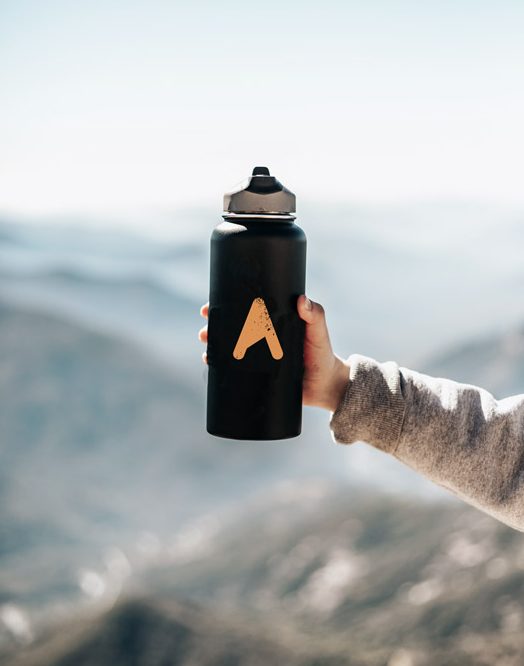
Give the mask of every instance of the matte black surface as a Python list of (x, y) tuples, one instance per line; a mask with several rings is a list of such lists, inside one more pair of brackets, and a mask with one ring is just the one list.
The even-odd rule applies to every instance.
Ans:
[[(235, 439), (268, 440), (295, 437), (301, 433), (304, 325), (297, 312), (296, 302), (299, 295), (305, 292), (306, 236), (300, 227), (291, 221), (255, 219), (242, 219), (242, 224), (226, 221), (216, 227), (211, 236), (210, 287), (207, 355), (208, 361), (207, 431), (214, 435)], [(233, 351), (253, 301), (258, 296), (264, 300), (283, 351), (281, 360), (274, 359), (264, 338), (248, 348), (242, 360), (234, 358)]]

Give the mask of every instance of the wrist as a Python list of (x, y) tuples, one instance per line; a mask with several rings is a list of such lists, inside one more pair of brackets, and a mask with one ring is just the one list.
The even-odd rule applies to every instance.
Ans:
[(333, 413), (339, 405), (345, 392), (349, 382), (349, 371), (350, 367), (348, 362), (342, 359), (335, 354), (334, 362), (334, 366), (326, 408)]

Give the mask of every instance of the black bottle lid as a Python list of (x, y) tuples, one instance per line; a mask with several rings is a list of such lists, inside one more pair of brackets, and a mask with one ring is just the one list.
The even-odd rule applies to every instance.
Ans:
[(224, 217), (244, 216), (249, 217), (273, 217), (283, 219), (295, 219), (293, 214), (296, 210), (296, 195), (283, 186), (275, 177), (270, 175), (269, 168), (262, 166), (256, 166), (246, 186), (238, 190), (224, 195)]

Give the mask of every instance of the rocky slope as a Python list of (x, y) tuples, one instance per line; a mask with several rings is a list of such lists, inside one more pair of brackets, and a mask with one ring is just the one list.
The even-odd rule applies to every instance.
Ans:
[[(35, 647), (19, 652), (12, 666), (34, 666), (129, 664), (152, 666), (163, 664), (248, 665), (267, 662), (271, 664), (389, 666), (494, 665), (519, 666), (524, 652), (524, 536), (466, 506), (402, 501), (386, 495), (356, 499), (346, 491), (301, 484), (247, 505), (226, 525), (219, 526), (198, 557), (187, 557), (180, 551), (133, 582), (133, 601), (125, 600), (88, 623), (81, 621), (43, 636)], [(192, 599), (190, 606), (175, 600)]]

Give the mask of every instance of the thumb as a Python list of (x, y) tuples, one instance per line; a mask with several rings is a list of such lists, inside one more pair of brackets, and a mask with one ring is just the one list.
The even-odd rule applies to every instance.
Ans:
[(315, 347), (331, 347), (328, 332), (324, 308), (320, 304), (310, 300), (304, 293), (298, 297), (297, 304), (298, 315), (306, 322), (306, 341)]

